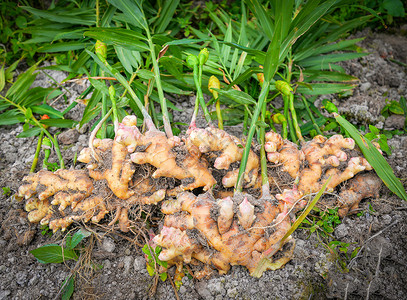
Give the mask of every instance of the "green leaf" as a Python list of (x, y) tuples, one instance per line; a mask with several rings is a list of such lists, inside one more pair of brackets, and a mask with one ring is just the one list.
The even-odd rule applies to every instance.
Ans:
[(259, 21), (260, 25), (260, 26), (262, 30), (268, 38), (269, 40), (273, 40), (274, 32), (274, 26), (273, 21), (271, 17), (270, 12), (265, 9), (261, 3), (257, 0), (248, 0), (250, 1), (246, 1), (250, 9)]
[(15, 109), (11, 110), (4, 112), (6, 113), (0, 114), (0, 126), (3, 125), (11, 125), (23, 122), (25, 118), (19, 110)]
[(304, 82), (321, 81), (351, 82), (355, 82), (360, 80), (356, 77), (352, 76), (345, 73), (329, 71), (311, 70), (304, 70), (302, 73), (304, 77)]
[(109, 4), (110, 3), (121, 10), (124, 14), (129, 22), (130, 23), (138, 27), (140, 27), (146, 30), (148, 26), (142, 7), (142, 1), (138, 0), (108, 0)]
[(63, 114), (57, 110), (50, 106), (46, 104), (41, 104), (43, 105), (32, 106), (31, 108), (33, 113), (36, 113), (42, 115), (46, 114), (51, 117), (58, 118), (63, 118)]
[(25, 138), (29, 137), (36, 136), (41, 132), (41, 129), (38, 127), (33, 127), (26, 130), (25, 130), (16, 136), (18, 138)]
[(89, 237), (92, 233), (82, 228), (75, 233), (69, 243), (69, 246), (67, 242), (67, 246), (66, 244), (67, 249), (71, 250), (75, 248), (84, 238)]
[(4, 88), (6, 80), (5, 73), (4, 64), (3, 64), (0, 70), (0, 93)]
[(226, 87), (226, 91), (227, 90), (231, 88), (235, 85), (238, 85), (243, 82), (249, 79), (253, 74), (262, 73), (263, 71), (264, 70), (258, 67), (251, 67), (246, 70), (241, 74), (232, 82)]
[(154, 77), (154, 72), (153, 72), (149, 70), (143, 69), (141, 69), (136, 72), (136, 73), (139, 77), (146, 80), (153, 79)]
[(114, 46), (117, 56), (125, 69), (128, 73), (132, 74), (134, 70), (138, 68), (141, 62), (141, 59), (140, 52), (136, 51), (132, 51), (119, 46)]
[(73, 128), (77, 123), (76, 121), (67, 119), (46, 119), (38, 121), (40, 122), (40, 123), (45, 125), (60, 128)]
[(163, 272), (165, 273), (161, 273), (159, 276), (162, 281), (165, 282), (167, 278), (167, 274), (168, 276), (167, 272)]
[(84, 49), (90, 45), (90, 43), (77, 42), (75, 41), (73, 42), (61, 42), (43, 46), (38, 48), (36, 52), (43, 53), (66, 52), (74, 50)]
[(142, 52), (149, 51), (149, 47), (141, 40), (146, 40), (146, 37), (141, 34), (131, 30), (120, 28), (102, 28), (94, 28), (89, 31), (84, 32), (84, 35), (91, 37), (97, 40), (100, 40), (110, 45), (119, 46), (129, 50)]
[(210, 40), (209, 36), (208, 38), (202, 39), (191, 39), (185, 38), (187, 39), (181, 39), (170, 41), (171, 42), (167, 42), (162, 46), (180, 45), (182, 45), (197, 44), (201, 42)]
[(344, 49), (357, 43), (363, 40), (365, 38), (360, 38), (358, 39), (353, 39), (341, 41), (335, 43), (322, 46), (321, 46), (317, 48), (313, 47), (314, 45), (310, 47), (305, 50), (297, 52), (294, 56), (294, 61), (300, 61), (305, 59), (311, 56), (316, 56), (316, 55)]
[(219, 89), (213, 88), (213, 90), (217, 91), (219, 94), (225, 96), (238, 103), (243, 105), (256, 104), (256, 102), (251, 96), (246, 93), (245, 92), (232, 89), (227, 91)]
[[(73, 275), (68, 277), (64, 280), (64, 281), (62, 285), (64, 286), (61, 296), (61, 299), (64, 300), (69, 300), (73, 294), (74, 290), (74, 281), (75, 277)], [(68, 279), (68, 283), (67, 281)]]
[(26, 91), (30, 88), (36, 77), (38, 73), (33, 74), (33, 73), (36, 69), (36, 65), (35, 65), (31, 67), (27, 70), (27, 71), (18, 76), (17, 80), (14, 83), (7, 92), (5, 96), (7, 98), (9, 98), (15, 102), (15, 101), (19, 100)]
[(146, 254), (149, 261), (152, 260), (153, 257), (152, 256), (149, 245), (147, 244), (145, 244), (142, 249), (142, 252)]
[(324, 95), (329, 94), (340, 93), (346, 91), (351, 90), (357, 86), (352, 84), (320, 83), (311, 83), (308, 85), (312, 88), (311, 89), (307, 87), (302, 86), (298, 86), (297, 90), (297, 94), (298, 93), (305, 95)]
[(385, 0), (382, 2), (383, 8), (385, 8), (387, 10), (388, 14), (394, 17), (404, 17), (405, 15), (405, 11), (403, 5), (403, 3), (399, 0)]
[(89, 81), (96, 90), (106, 95), (107, 96), (109, 96), (109, 92), (105, 82), (103, 81), (105, 80), (98, 80), (90, 78), (89, 77)]
[(370, 164), (374, 169), (379, 177), (380, 177), (387, 187), (399, 197), (407, 202), (407, 194), (402, 184), (399, 179), (395, 176), (393, 171), (385, 159), (371, 142), (363, 137), (361, 135), (354, 126), (345, 119), (339, 115), (335, 114), (335, 118), (340, 125), (344, 128), (355, 141)]
[(44, 264), (49, 263), (61, 263), (67, 260), (74, 259), (72, 260), (77, 260), (78, 258), (76, 252), (72, 250), (64, 249), (60, 246), (55, 244), (49, 244), (30, 251), (39, 262)]
[(180, 1), (178, 0), (165, 0), (167, 1), (163, 1), (163, 5), (159, 11), (162, 13), (157, 15), (157, 24), (155, 24), (155, 33), (160, 33), (164, 31), (165, 30), (172, 19), (176, 9)]
[(322, 55), (310, 57), (306, 59), (302, 60), (298, 62), (297, 63), (303, 67), (317, 66), (321, 66), (321, 69), (325, 68), (324, 66), (327, 64), (344, 61), (359, 58), (367, 55), (370, 53), (336, 53), (334, 54)]
[(154, 276), (155, 272), (155, 269), (149, 264), (147, 264), (147, 270), (149, 274), (151, 277)]
[(62, 10), (62, 12), (58, 13), (51, 10), (41, 10), (37, 9), (27, 6), (21, 6), (22, 9), (26, 10), (36, 16), (49, 20), (53, 22), (61, 23), (76, 24), (86, 26), (92, 26), (95, 22), (94, 11), (90, 9), (77, 8), (73, 9), (71, 7), (70, 15), (66, 10)]

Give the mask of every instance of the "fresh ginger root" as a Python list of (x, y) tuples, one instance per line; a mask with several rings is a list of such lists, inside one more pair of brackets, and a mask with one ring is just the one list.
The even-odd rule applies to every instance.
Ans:
[[(160, 260), (172, 262), (179, 261), (190, 262), (192, 258), (214, 267), (223, 275), (230, 269), (230, 265), (241, 265), (247, 267), (253, 273), (262, 257), (262, 253), (280, 240), (289, 229), (291, 225), (286, 205), (283, 211), (272, 202), (255, 200), (249, 195), (241, 194), (232, 198), (217, 200), (208, 192), (197, 197), (190, 193), (184, 192), (178, 196), (177, 200), (168, 200), (163, 203), (162, 210), (167, 215), (164, 220), (164, 226), (160, 233), (152, 240), (158, 245), (164, 248), (159, 257)], [(272, 231), (267, 229), (271, 225)], [(255, 204), (250, 203), (250, 198)], [(256, 209), (260, 212), (255, 213)]]
[[(222, 130), (214, 128), (198, 129), (200, 128), (193, 128), (189, 130), (187, 142), (196, 146), (199, 147), (199, 151), (203, 153), (214, 152), (220, 151), (221, 152), (215, 160), (214, 165), (215, 168), (221, 170), (228, 170), (232, 163), (239, 162), (241, 161), (244, 148), (244, 144), (237, 138), (229, 134)], [(259, 163), (259, 159), (253, 151), (250, 151), (246, 168), (244, 175), (245, 187), (251, 187), (255, 185), (258, 175)], [(225, 187), (233, 187), (236, 183), (239, 170), (237, 168), (230, 171), (223, 177), (222, 182)]]
[(342, 218), (346, 216), (347, 214), (352, 213), (357, 210), (359, 204), (362, 199), (370, 197), (378, 197), (379, 191), (381, 187), (381, 180), (375, 174), (371, 173), (365, 173), (363, 174), (359, 174), (355, 177), (350, 180), (348, 185), (346, 189), (342, 190), (339, 196), (340, 202), (339, 206), (338, 215)]
[[(203, 187), (205, 191), (212, 187), (216, 182), (209, 170), (205, 162), (200, 159), (201, 154), (194, 146), (186, 147), (183, 145), (178, 137), (167, 138), (164, 133), (153, 127), (148, 128), (148, 130), (143, 136), (137, 128), (137, 120), (135, 116), (126, 116), (121, 123), (116, 135), (116, 141), (127, 147), (129, 152), (134, 152), (131, 156), (131, 160), (137, 164), (144, 164), (148, 163), (158, 169), (152, 174), (152, 178), (167, 177), (174, 178), (188, 182), (189, 178), (193, 182), (183, 184), (175, 190), (177, 192), (187, 190), (192, 190), (199, 187)], [(185, 152), (185, 157), (178, 158), (175, 151), (178, 146), (180, 152)]]
[(28, 220), (34, 223), (38, 222), (42, 225), (48, 224), (53, 231), (60, 229), (65, 230), (72, 222), (81, 220), (87, 222), (91, 220), (98, 223), (108, 212), (103, 199), (99, 197), (91, 196), (94, 189), (92, 181), (84, 171), (76, 170), (59, 170), (54, 173), (42, 170), (35, 174), (30, 174), (23, 179), (27, 184), (20, 186), (18, 193), (18, 197), (24, 197), (27, 201), (24, 209), (29, 212)]
[[(281, 171), (286, 171), (291, 177), (298, 180), (298, 184), (292, 189), (288, 190), (284, 190), (282, 194), (276, 194), (277, 199), (282, 200), (286, 202), (293, 203), (300, 199), (303, 195), (318, 192), (330, 176), (331, 179), (327, 186), (327, 191), (331, 191), (337, 186), (343, 182), (353, 177), (358, 173), (365, 170), (372, 170), (372, 168), (365, 158), (361, 156), (356, 156), (350, 157), (351, 151), (355, 146), (354, 140), (350, 138), (344, 138), (340, 135), (335, 135), (327, 139), (321, 135), (314, 137), (314, 139), (304, 144), (300, 150), (296, 145), (288, 141), (284, 141), (279, 134), (270, 131), (266, 136), (265, 150), (269, 161), (276, 164), (281, 163), (283, 167)], [(298, 207), (300, 208), (304, 206), (306, 202), (302, 201)]]
[[(93, 140), (92, 147), (83, 149), (78, 160), (87, 164), (87, 171), (69, 170), (60, 170), (56, 172), (41, 171), (24, 178), (25, 184), (20, 187), (18, 196), (26, 198), (26, 208), (30, 222), (38, 222), (49, 225), (52, 230), (64, 230), (74, 221), (99, 222), (110, 212), (116, 212), (109, 226), (118, 222), (122, 231), (128, 231), (130, 226), (129, 211), (134, 204), (157, 204), (167, 196), (177, 196), (176, 200), (163, 201), (160, 208), (165, 215), (162, 229), (152, 241), (163, 248), (159, 258), (177, 266), (196, 260), (205, 264), (206, 268), (201, 274), (207, 274), (210, 265), (223, 274), (229, 270), (231, 265), (243, 265), (256, 277), (268, 254), (283, 248), (279, 260), (271, 257), (272, 263), (267, 263), (266, 268), (273, 269), (283, 266), (292, 257), (294, 241), (290, 238), (282, 239), (291, 227), (290, 213), (304, 207), (307, 203), (304, 196), (319, 191), (326, 181), (331, 177), (327, 190), (332, 191), (335, 187), (363, 171), (371, 170), (371, 166), (354, 148), (354, 140), (337, 135), (327, 139), (319, 135), (299, 149), (296, 144), (283, 139), (279, 134), (272, 132), (267, 133), (265, 147), (269, 164), (286, 174), (296, 183), (291, 187), (272, 197), (267, 185), (260, 184), (259, 175), (260, 168), (259, 159), (254, 151), (250, 152), (243, 178), (245, 188), (257, 189), (261, 187), (262, 196), (258, 199), (248, 194), (242, 193), (227, 196), (230, 190), (217, 187), (217, 193), (224, 196), (217, 200), (212, 195), (212, 187), (217, 183), (211, 172), (211, 164), (218, 170), (226, 170), (221, 182), (227, 188), (236, 185), (239, 164), (242, 158), (244, 144), (240, 140), (222, 130), (213, 128), (199, 129), (193, 126), (189, 129), (185, 138), (168, 137), (147, 122), (147, 131), (142, 134), (137, 127), (137, 118), (127, 115), (117, 129), (115, 139)], [(362, 198), (377, 195), (381, 182), (369, 172), (355, 177), (340, 195), (339, 213), (342, 217), (350, 210), (355, 210)], [(168, 190), (158, 187), (159, 178), (172, 178), (181, 181)], [(206, 192), (197, 196), (190, 192), (199, 193), (200, 189)]]

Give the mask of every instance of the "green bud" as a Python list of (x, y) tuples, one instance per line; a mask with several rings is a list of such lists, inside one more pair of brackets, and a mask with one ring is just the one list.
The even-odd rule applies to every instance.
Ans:
[(323, 107), (324, 108), (330, 113), (338, 113), (338, 109), (332, 102), (328, 101), (326, 101)]
[(111, 99), (115, 99), (116, 95), (116, 91), (113, 85), (112, 84), (109, 88), (109, 95)]
[(51, 149), (52, 145), (52, 144), (49, 138), (45, 137), (44, 136), (42, 143), (42, 148), (45, 150)]
[(194, 68), (194, 66), (197, 66), (199, 62), (198, 59), (198, 57), (194, 55), (191, 54), (187, 56), (186, 61), (187, 65), (191, 68)]
[(285, 96), (289, 96), (293, 90), (289, 83), (280, 80), (275, 82), (275, 86), (278, 91)]
[(107, 57), (107, 48), (106, 44), (102, 42), (99, 40), (97, 40), (95, 46), (95, 53), (99, 56), (103, 57), (105, 60)]
[(273, 122), (277, 124), (281, 124), (287, 121), (286, 120), (286, 119), (284, 115), (280, 113), (276, 113), (278, 114), (274, 114), (272, 117)]
[(209, 50), (208, 52), (207, 48), (203, 48), (200, 52), (198, 56), (199, 64), (202, 66), (206, 63), (209, 57)]

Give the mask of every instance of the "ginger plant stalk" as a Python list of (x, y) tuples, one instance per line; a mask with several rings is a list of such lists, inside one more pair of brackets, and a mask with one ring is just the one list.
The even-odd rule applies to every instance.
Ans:
[[(153, 44), (151, 34), (148, 26), (147, 25), (145, 29), (146, 31), (148, 44), (149, 46), (153, 65), (155, 80), (157, 87), (158, 94), (160, 102), (161, 109), (163, 116), (163, 120), (164, 130), (168, 138), (172, 137), (173, 135), (171, 127), (170, 122), (167, 105), (163, 90), (161, 83), (160, 71), (159, 68), (155, 52), (155, 45)], [(144, 16), (144, 11), (143, 14)]]
[(44, 151), (44, 157), (42, 169), (47, 169), (48, 160), (50, 156), (51, 152), (52, 144), (50, 140), (46, 137), (43, 138), (43, 143), (42, 147)]
[(44, 134), (44, 133), (45, 132), (41, 131), (38, 141), (35, 154), (30, 171), (30, 173), (33, 173), (35, 171), (38, 161), (39, 154), (41, 149), (42, 142)]
[[(271, 198), (270, 193), (270, 187), (267, 172), (267, 160), (264, 146), (265, 144), (265, 128), (262, 126), (260, 126), (259, 133), (259, 142), (261, 146), (260, 151), (260, 159), (261, 171), (262, 193), (262, 197), (265, 198)], [(265, 124), (266, 108), (267, 104), (265, 100), (262, 107), (261, 117), (261, 121)]]
[(263, 84), (259, 97), (258, 103), (256, 105), (255, 110), (252, 117), (252, 120), (248, 134), (246, 143), (241, 162), (237, 179), (236, 188), (236, 193), (241, 193), (242, 191), (243, 179), (243, 175), (245, 171), (250, 151), (251, 145), (252, 140), (256, 129), (256, 123), (258, 119), (264, 103), (266, 99), (269, 92), (270, 86), (270, 82), (266, 81)]
[(300, 142), (300, 143), (304, 143), (305, 141), (303, 137), (302, 136), (300, 127), (299, 127), (296, 113), (294, 105), (294, 95), (291, 93), (290, 92), (289, 99), (289, 106), (291, 111), (293, 122), (293, 126), (295, 130), (297, 137)]
[(209, 82), (208, 86), (209, 90), (212, 94), (216, 102), (216, 112), (218, 120), (218, 128), (223, 130), (223, 120), (222, 113), (220, 108), (220, 104), (218, 92), (217, 91), (212, 89), (213, 88), (220, 89), (220, 84), (219, 80), (216, 76), (212, 75), (209, 80)]
[(287, 96), (283, 95), (284, 105), (284, 115), (287, 121), (287, 123), (291, 138), (294, 143), (297, 143), (297, 139), (295, 134), (294, 132), (294, 128), (289, 112), (289, 106), (290, 108), (289, 100), (289, 96)]
[(110, 65), (102, 56), (93, 54), (93, 53), (87, 50), (86, 50), (89, 55), (102, 67), (109, 73), (114, 77), (123, 85), (130, 95), (135, 102), (137, 106), (140, 110), (143, 116), (145, 122), (151, 126), (155, 126), (151, 117), (141, 101), (135, 93), (125, 78), (121, 75), (119, 71), (111, 66)]
[(323, 135), (323, 134), (316, 122), (316, 121), (310, 109), (306, 99), (304, 96), (301, 96), (302, 99), (308, 115), (310, 117), (311, 121), (313, 124), (314, 129), (316, 130), (319, 135)]
[(201, 80), (199, 75), (200, 71), (199, 70), (201, 62), (197, 56), (193, 55), (189, 55), (187, 58), (187, 65), (192, 68), (193, 68), (193, 75), (194, 81), (197, 91), (197, 92), (193, 115), (191, 119), (190, 128), (195, 127), (196, 119), (200, 105), (204, 113), (204, 114), (205, 119), (210, 126), (212, 123), (211, 118), (204, 99), (202, 90), (201, 85)]
[(116, 92), (113, 86), (110, 86), (109, 89), (109, 96), (112, 103), (113, 120), (114, 126), (114, 132), (116, 133), (117, 130), (119, 125), (118, 114), (117, 109), (116, 96)]

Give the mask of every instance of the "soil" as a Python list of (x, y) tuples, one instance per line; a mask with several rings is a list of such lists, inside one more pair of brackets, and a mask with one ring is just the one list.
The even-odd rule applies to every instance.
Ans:
[[(251, 277), (246, 269), (235, 265), (228, 274), (223, 276), (213, 274), (210, 279), (196, 280), (184, 276), (178, 295), (180, 299), (405, 299), (407, 294), (407, 204), (384, 188), (379, 198), (363, 200), (359, 215), (346, 216), (331, 235), (348, 250), (348, 257), (338, 250), (329, 250), (322, 237), (316, 233), (309, 235), (309, 230), (301, 229), (295, 232), (296, 245), (293, 259), (283, 269), (267, 272), (259, 279)], [(37, 142), (36, 138), (19, 139), (15, 136), (22, 131), (22, 126), (0, 127), (0, 186), (11, 191), (0, 196), (0, 219), (2, 224), (0, 234), (0, 299), (58, 299), (60, 287), (76, 263), (72, 260), (62, 264), (39, 264), (29, 251), (43, 245), (60, 241), (64, 234), (43, 235), (40, 226), (27, 223), (23, 203), (16, 201), (12, 196), (29, 170)], [(327, 98), (337, 103), (341, 113), (347, 116), (348, 120), (361, 125), (373, 124), (379, 128), (390, 129), (401, 129), (404, 119), (394, 115), (385, 120), (380, 113), (387, 100), (399, 100), (401, 96), (407, 97), (407, 69), (393, 61), (407, 62), (407, 40), (405, 36), (380, 34), (364, 31), (355, 36), (368, 36), (358, 45), (368, 51), (370, 55), (343, 64), (346, 70), (360, 79), (360, 83), (351, 96), (344, 98), (333, 96), (320, 97), (317, 102)], [(91, 226), (96, 235), (85, 243), (88, 255), (87, 260), (92, 262), (93, 269), (84, 265), (76, 277), (74, 299), (177, 299), (170, 281), (159, 282), (154, 296), (150, 296), (149, 291), (154, 281), (148, 274), (142, 250), (129, 240), (135, 239), (133, 234), (116, 234)], [(393, 153), (387, 158), (395, 173), (407, 186), (407, 136), (394, 136), (389, 141)], [(79, 131), (64, 131), (62, 149), (66, 164), (72, 165), (74, 154), (87, 145), (88, 133), (86, 128)], [(175, 121), (185, 122), (192, 114), (194, 99), (177, 104), (182, 108), (182, 112), (174, 112)], [(83, 87), (72, 83), (64, 87), (71, 93), (68, 102), (77, 97)], [(48, 86), (52, 84), (47, 76), (39, 74), (35, 85)], [(81, 109), (78, 105), (69, 117), (80, 120)], [(63, 73), (51, 72), (58, 82), (65, 78)], [(240, 127), (225, 128), (235, 136)], [(350, 255), (356, 249), (360, 250), (352, 259)], [(60, 102), (61, 107), (66, 107), (69, 103)], [(79, 164), (75, 168), (84, 167)]]

